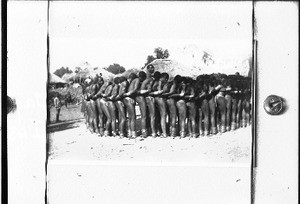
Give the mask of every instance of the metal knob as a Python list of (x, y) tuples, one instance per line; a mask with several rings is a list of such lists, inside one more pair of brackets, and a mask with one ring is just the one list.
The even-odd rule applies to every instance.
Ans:
[(264, 102), (264, 108), (267, 113), (271, 115), (278, 115), (283, 111), (284, 107), (284, 102), (282, 98), (278, 96), (274, 95), (271, 95), (267, 97)]

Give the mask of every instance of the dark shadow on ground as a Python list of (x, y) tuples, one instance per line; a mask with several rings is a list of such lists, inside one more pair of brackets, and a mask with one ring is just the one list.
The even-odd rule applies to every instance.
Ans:
[(47, 133), (62, 131), (69, 129), (73, 129), (74, 128), (79, 127), (78, 122), (80, 122), (79, 120), (75, 120), (75, 121), (62, 122), (51, 124), (47, 126)]

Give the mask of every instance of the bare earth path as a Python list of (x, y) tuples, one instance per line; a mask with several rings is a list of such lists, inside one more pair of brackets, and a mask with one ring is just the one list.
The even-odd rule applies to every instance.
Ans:
[(245, 128), (241, 128), (234, 131), (215, 135), (211, 137), (189, 138), (180, 139), (178, 138), (147, 138), (142, 141), (140, 137), (130, 140), (126, 138), (121, 139), (112, 137), (100, 137), (87, 131), (85, 125), (81, 120), (68, 125), (65, 130), (49, 133), (48, 137), (50, 145), (49, 154), (49, 162), (54, 161), (98, 161), (149, 162), (158, 162), (162, 164), (181, 162), (212, 163), (229, 163), (250, 164), (251, 154), (251, 125)]

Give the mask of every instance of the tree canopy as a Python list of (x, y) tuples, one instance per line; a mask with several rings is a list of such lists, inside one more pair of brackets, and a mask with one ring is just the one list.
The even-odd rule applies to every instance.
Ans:
[(54, 73), (56, 75), (61, 78), (65, 73), (72, 73), (72, 69), (71, 71), (68, 67), (64, 68), (66, 67), (61, 67), (61, 68), (56, 70)]
[(162, 47), (158, 47), (154, 49), (154, 56), (152, 55), (148, 55), (146, 60), (147, 60), (145, 64), (146, 65), (150, 63), (156, 59), (165, 59), (169, 57), (169, 51), (166, 49), (160, 48)]
[(107, 68), (103, 68), (106, 70), (114, 74), (119, 74), (125, 72), (126, 70), (124, 67), (116, 63), (115, 63), (111, 65), (110, 64)]
[(169, 53), (167, 49), (164, 49), (160, 47), (154, 49), (154, 53), (156, 57), (156, 59), (165, 59), (169, 57)]

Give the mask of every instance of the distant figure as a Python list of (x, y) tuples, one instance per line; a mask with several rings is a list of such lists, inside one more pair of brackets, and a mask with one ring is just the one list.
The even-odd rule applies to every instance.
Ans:
[(72, 97), (70, 92), (69, 90), (66, 96), (65, 104), (66, 108), (69, 103), (70, 105), (72, 101)]
[(59, 120), (59, 116), (61, 107), (61, 102), (59, 98), (59, 94), (58, 93), (54, 99), (54, 105), (56, 109), (56, 122), (60, 121)]

